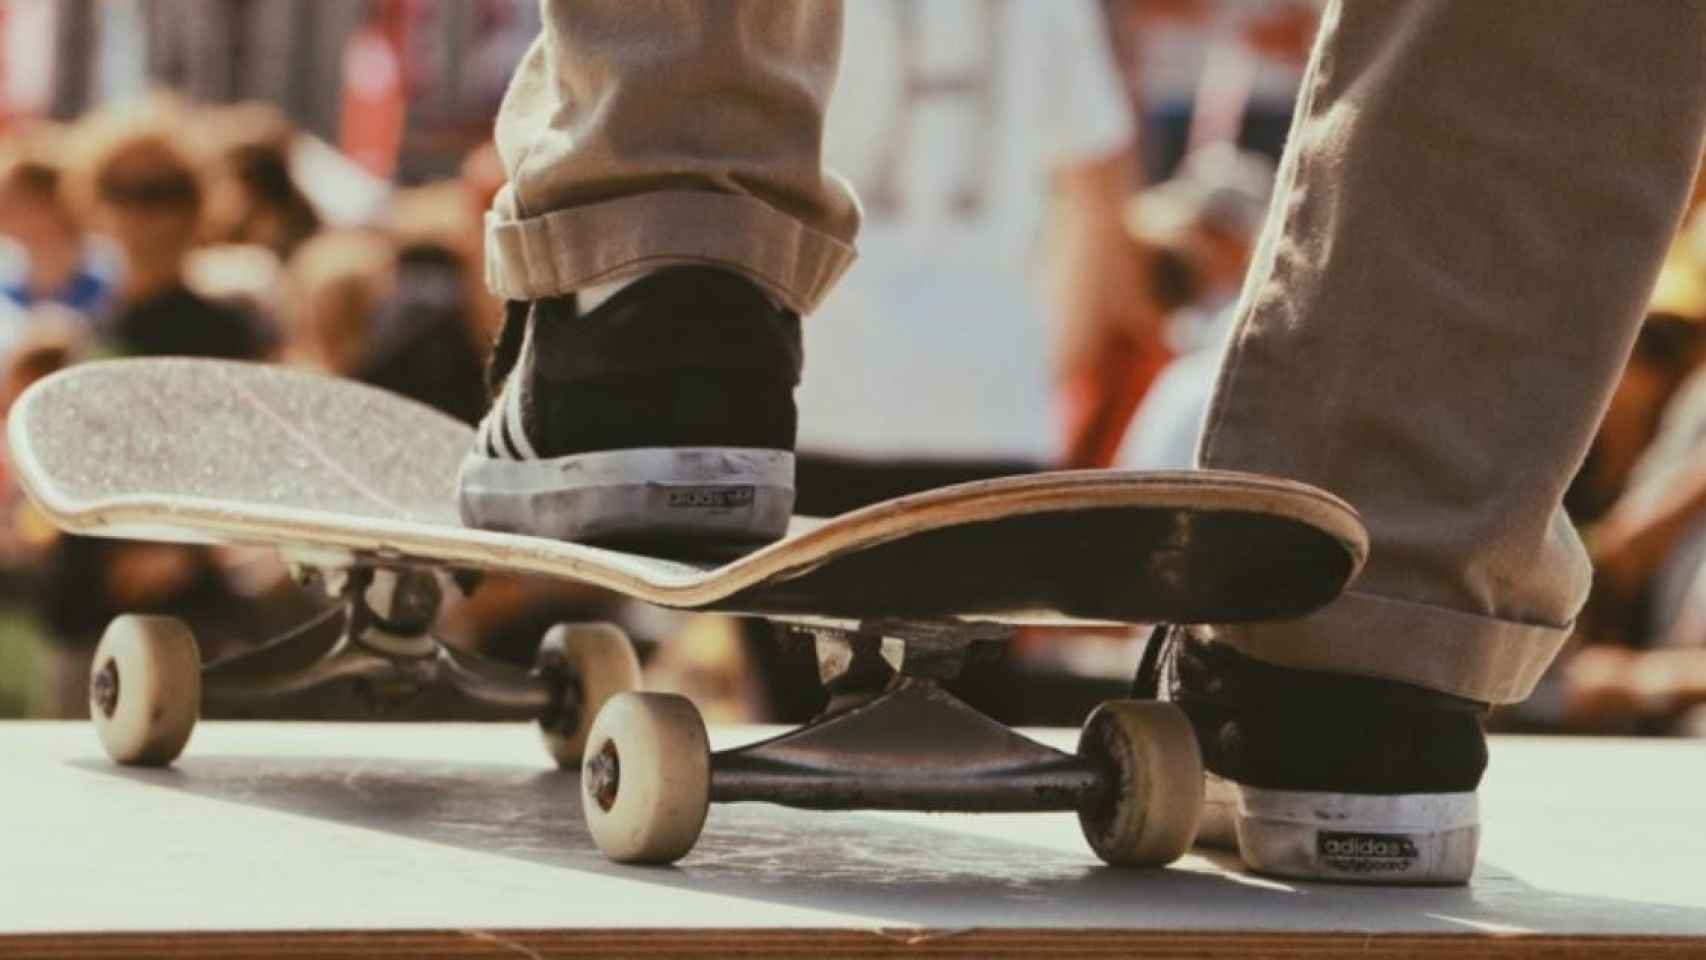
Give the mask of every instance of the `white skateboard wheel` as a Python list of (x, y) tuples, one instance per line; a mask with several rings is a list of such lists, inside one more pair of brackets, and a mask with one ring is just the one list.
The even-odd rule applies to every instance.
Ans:
[(1112, 866), (1159, 867), (1175, 861), (1191, 847), (1198, 831), (1204, 799), (1204, 778), (1200, 750), (1189, 720), (1175, 704), (1151, 701), (1120, 700), (1104, 703), (1089, 717), (1080, 739), (1078, 754), (1109, 772), (1109, 791), (1101, 800), (1079, 811), (1080, 823), (1087, 841), (1101, 859)]
[(91, 717), (106, 753), (121, 765), (163, 766), (171, 763), (184, 749), (198, 717), (201, 697), (201, 673), (197, 647), (192, 632), (180, 620), (162, 616), (120, 615), (109, 624), (95, 652), (91, 674), (90, 697)]
[(708, 811), (710, 788), (710, 753), (705, 727), (696, 707), (683, 696), (658, 693), (620, 693), (608, 700), (593, 725), (582, 770), (581, 787), (584, 816), (594, 841), (605, 856), (620, 863), (667, 864), (685, 855), (695, 845)]
[(568, 688), (562, 712), (541, 719), (539, 726), (545, 747), (561, 768), (576, 769), (582, 761), (589, 730), (602, 707), (615, 694), (636, 689), (641, 685), (640, 665), (628, 636), (618, 627), (610, 623), (560, 624), (546, 633), (536, 658), (537, 668)]

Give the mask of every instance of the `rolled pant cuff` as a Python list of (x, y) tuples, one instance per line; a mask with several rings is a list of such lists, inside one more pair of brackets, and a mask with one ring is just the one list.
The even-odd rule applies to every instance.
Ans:
[(1214, 636), (1249, 656), (1281, 666), (1375, 677), (1416, 685), (1484, 703), (1511, 703), (1526, 699), (1571, 632), (1571, 626), (1538, 625), (1470, 614), (1414, 602), (1350, 591), (1317, 613), (1294, 621), (1215, 627)]
[(495, 211), (487, 214), (486, 278), (492, 293), (509, 300), (534, 300), (563, 295), (592, 284), (610, 282), (648, 270), (677, 265), (712, 265), (742, 273), (800, 314), (811, 313), (854, 258), (853, 246), (807, 226), (761, 201), (746, 196), (700, 191), (661, 191), (615, 199), (520, 219), (502, 219)]

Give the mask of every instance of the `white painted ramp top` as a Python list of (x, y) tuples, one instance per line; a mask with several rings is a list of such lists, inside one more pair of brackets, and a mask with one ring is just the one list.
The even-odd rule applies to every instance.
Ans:
[[(300, 931), (413, 931), (410, 950), (433, 932), (526, 930), (561, 949), (594, 930), (603, 951), (666, 929), (676, 946), (728, 944), (729, 930), (756, 930), (751, 947), (804, 928), (821, 937), (979, 930), (990, 944), (1125, 944), (1222, 945), (1347, 939), (1464, 946), (1461, 937), (1495, 934), (1503, 945), (1589, 935), (1606, 951), (1666, 937), (1706, 938), (1706, 744), (1681, 741), (1496, 738), (1483, 798), (1485, 825), (1481, 867), (1469, 888), (1402, 890), (1280, 882), (1244, 875), (1231, 860), (1192, 855), (1171, 869), (1145, 872), (1107, 869), (1086, 849), (1071, 814), (945, 815), (806, 812), (755, 804), (714, 806), (698, 847), (675, 868), (620, 867), (601, 860), (583, 828), (573, 776), (552, 770), (532, 730), (523, 725), (203, 723), (176, 769), (124, 771), (109, 764), (84, 723), (1, 724), (0, 933), (188, 933), (189, 942), (144, 937), (146, 943), (221, 944), (220, 930), (267, 938)], [(765, 730), (721, 730), (719, 746), (754, 738)], [(46, 941), (0, 939), (0, 957)], [(1069, 745), (1076, 734), (1052, 730), (1042, 738)]]

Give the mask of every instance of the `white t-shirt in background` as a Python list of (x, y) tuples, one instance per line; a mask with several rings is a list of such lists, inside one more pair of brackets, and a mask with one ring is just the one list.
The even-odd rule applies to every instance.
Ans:
[(801, 451), (866, 457), (1055, 459), (1061, 445), (1051, 374), (1048, 322), (1037, 284), (1037, 251), (1051, 171), (1063, 165), (1104, 156), (1132, 142), (1132, 119), (1097, 8), (1088, 0), (861, 0), (846, 5), (843, 64), (827, 120), (826, 149), (829, 166), (853, 182), (866, 209), (858, 259), (819, 311), (805, 322), (806, 368), (800, 391)]

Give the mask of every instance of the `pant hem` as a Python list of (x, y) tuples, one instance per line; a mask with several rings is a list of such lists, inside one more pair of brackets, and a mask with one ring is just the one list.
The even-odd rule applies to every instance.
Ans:
[(1395, 680), (1486, 703), (1512, 703), (1526, 699), (1571, 633), (1572, 625), (1540, 625), (1466, 613), (1407, 600), (1350, 592), (1314, 614), (1294, 621), (1215, 627), (1216, 638), (1253, 657), (1285, 667), (1329, 671)]
[(564, 295), (589, 285), (619, 280), (647, 270), (676, 265), (715, 265), (743, 274), (796, 312), (811, 313), (855, 257), (853, 246), (814, 229), (754, 198), (732, 194), (681, 190), (652, 192), (518, 219), (503, 219), (495, 212), (487, 214), (486, 282), (494, 294), (508, 300), (533, 300)]

